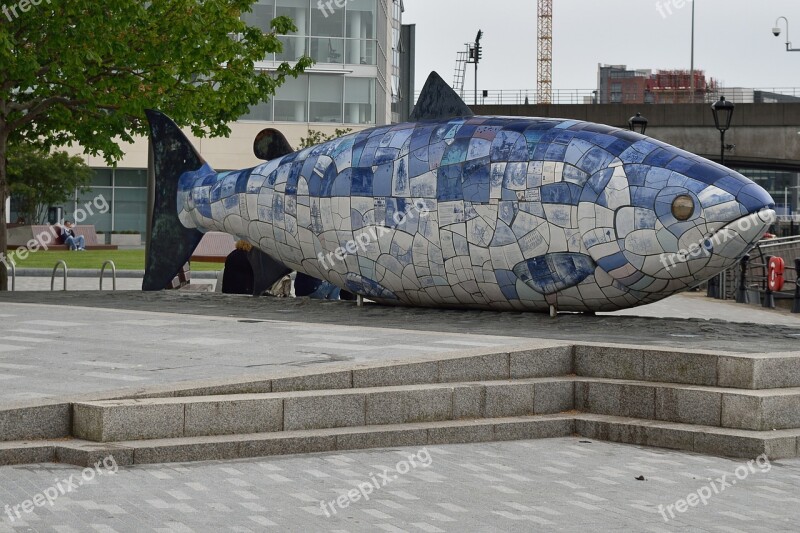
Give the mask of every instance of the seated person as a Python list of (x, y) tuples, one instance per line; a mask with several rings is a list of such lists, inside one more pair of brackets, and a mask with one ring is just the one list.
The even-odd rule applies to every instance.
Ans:
[(248, 252), (252, 249), (252, 245), (242, 239), (236, 243), (236, 248), (226, 259), (222, 282), (222, 292), (226, 294), (248, 294), (252, 295), (254, 290), (254, 273), (248, 257)]
[(59, 226), (60, 236), (60, 241), (64, 244), (68, 245), (69, 249), (73, 251), (85, 251), (85, 240), (84, 236), (75, 234), (74, 229), (74, 224), (70, 221), (65, 221), (63, 226)]

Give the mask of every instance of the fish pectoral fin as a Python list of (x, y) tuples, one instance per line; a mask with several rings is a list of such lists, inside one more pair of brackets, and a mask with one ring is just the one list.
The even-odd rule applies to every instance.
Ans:
[(439, 120), (461, 117), (470, 117), (475, 115), (461, 98), (436, 72), (432, 72), (427, 80), (410, 117), (410, 121)]
[(519, 263), (513, 268), (514, 274), (527, 285), (540, 294), (549, 295), (577, 285), (588, 277), (593, 274), (597, 265), (589, 255), (577, 253), (562, 252), (542, 255)]
[(270, 161), (284, 156), (293, 153), (294, 151), (285, 136), (279, 131), (273, 128), (266, 128), (257, 135), (254, 141), (253, 150), (256, 157), (265, 161)]

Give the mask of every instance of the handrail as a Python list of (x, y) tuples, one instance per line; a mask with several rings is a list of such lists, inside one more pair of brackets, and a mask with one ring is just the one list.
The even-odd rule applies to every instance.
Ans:
[(102, 291), (103, 289), (103, 280), (104, 272), (107, 266), (111, 266), (112, 276), (112, 290), (116, 292), (116, 268), (115, 263), (111, 260), (106, 260), (103, 264), (100, 271), (99, 290)]
[(14, 263), (13, 261), (8, 264), (9, 267), (10, 265), (11, 285), (11, 292), (15, 291), (16, 272), (16, 268)]
[(55, 290), (54, 289), (55, 276), (59, 266), (63, 266), (63, 291), (67, 291), (68, 268), (66, 262), (62, 260), (59, 260), (54, 267), (51, 277), (51, 291)]

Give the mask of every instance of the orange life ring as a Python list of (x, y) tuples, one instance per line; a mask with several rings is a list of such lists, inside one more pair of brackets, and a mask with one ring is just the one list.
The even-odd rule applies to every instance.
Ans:
[(785, 275), (785, 263), (783, 259), (779, 257), (774, 257), (769, 260), (768, 275), (768, 284), (770, 291), (777, 292), (783, 289), (785, 282), (784, 273)]

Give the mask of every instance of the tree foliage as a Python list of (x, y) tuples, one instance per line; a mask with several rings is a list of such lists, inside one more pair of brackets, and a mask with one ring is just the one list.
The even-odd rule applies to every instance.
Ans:
[[(269, 99), (287, 76), (296, 76), (312, 63), (307, 57), (292, 65), (284, 63), (271, 72), (257, 70), (257, 63), (282, 48), (278, 35), (295, 32), (293, 21), (282, 16), (272, 21), (272, 32), (266, 34), (240, 20), (243, 12), (250, 11), (255, 0), (152, 0), (148, 2), (133, 0), (44, 0), (36, 6), (27, 2), (24, 13), (16, 3), (10, 15), (0, 14), (0, 254), (6, 250), (5, 200), (9, 192), (5, 160), (9, 144), (33, 144), (45, 150), (78, 142), (91, 155), (102, 155), (110, 164), (123, 156), (120, 145), (148, 132), (143, 110), (153, 108), (166, 112), (181, 126), (190, 126), (197, 136), (229, 135), (229, 124), (246, 112), (250, 106)], [(0, 290), (6, 287), (5, 269), (0, 263)]]
[(301, 137), (300, 148), (305, 148), (328, 142), (351, 133), (353, 131), (351, 128), (341, 129), (337, 128), (334, 134), (328, 135), (325, 134), (320, 131), (311, 129), (308, 130), (308, 137)]
[(10, 148), (8, 156), (8, 178), (10, 190), (19, 200), (19, 211), (28, 224), (42, 223), (48, 206), (61, 204), (73, 197), (76, 189), (80, 192), (86, 191), (91, 179), (92, 171), (81, 157), (73, 156), (61, 151), (49, 153), (39, 148), (27, 144), (22, 146)]

